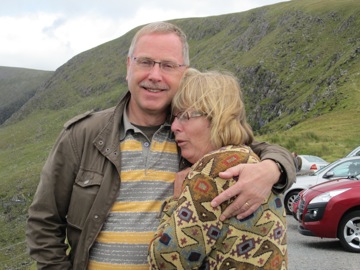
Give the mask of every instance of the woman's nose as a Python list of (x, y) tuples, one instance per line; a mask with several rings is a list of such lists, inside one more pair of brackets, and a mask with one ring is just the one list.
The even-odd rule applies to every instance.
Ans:
[(175, 117), (171, 125), (171, 129), (173, 133), (174, 131), (174, 133), (181, 130), (181, 126), (180, 121), (176, 118), (178, 117)]

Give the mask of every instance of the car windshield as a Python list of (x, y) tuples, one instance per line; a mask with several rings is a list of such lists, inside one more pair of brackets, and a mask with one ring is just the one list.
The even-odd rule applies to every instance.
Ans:
[(307, 161), (312, 162), (321, 162), (326, 163), (326, 161), (322, 159), (321, 158), (316, 156), (311, 156), (305, 155), (303, 156)]

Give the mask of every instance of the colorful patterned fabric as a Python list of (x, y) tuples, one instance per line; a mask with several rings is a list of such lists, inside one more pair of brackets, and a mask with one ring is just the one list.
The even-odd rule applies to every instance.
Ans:
[(227, 180), (219, 178), (218, 173), (240, 163), (255, 163), (259, 161), (258, 157), (248, 147), (228, 146), (208, 154), (192, 166), (191, 170), (184, 182), (182, 193), (178, 201), (168, 200), (164, 209), (160, 225), (150, 245), (148, 259), (152, 269), (267, 269), (271, 270), (280, 269), (287, 269), (286, 217), (281, 197), (273, 193), (268, 197), (257, 211), (248, 218), (241, 220), (230, 218), (223, 222), (219, 220), (221, 213), (232, 202), (229, 201), (214, 209), (210, 205), (211, 200), (225, 189), (235, 184), (236, 179)]

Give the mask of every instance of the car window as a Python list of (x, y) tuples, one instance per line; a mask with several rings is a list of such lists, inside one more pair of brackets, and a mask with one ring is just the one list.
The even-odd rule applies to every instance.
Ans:
[(329, 166), (330, 168), (332, 164), (330, 164), (326, 165), (326, 166), (321, 168), (317, 171), (312, 174), (317, 175), (323, 174), (322, 173), (323, 171), (328, 170)]
[(334, 174), (334, 177), (345, 177), (352, 176), (356, 175), (360, 173), (360, 162), (357, 160), (349, 160), (351, 161), (346, 161), (336, 166), (331, 170)]

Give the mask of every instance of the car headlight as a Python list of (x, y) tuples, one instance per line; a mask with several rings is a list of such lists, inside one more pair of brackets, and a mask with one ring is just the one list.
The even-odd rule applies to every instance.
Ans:
[(317, 196), (311, 200), (309, 204), (320, 203), (328, 202), (330, 199), (344, 192), (345, 192), (351, 188), (346, 188), (344, 189), (340, 189), (327, 192), (326, 192), (322, 194)]

